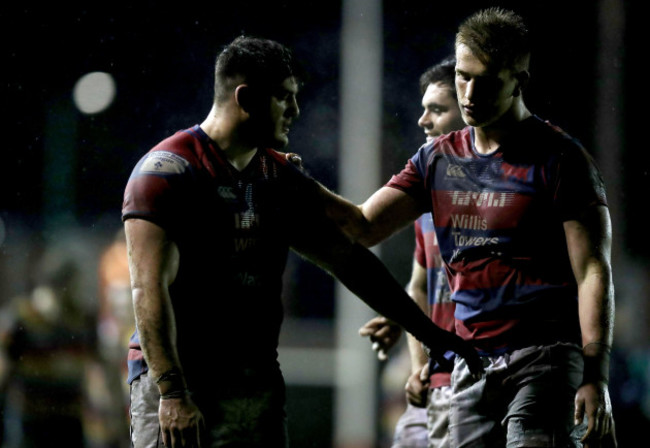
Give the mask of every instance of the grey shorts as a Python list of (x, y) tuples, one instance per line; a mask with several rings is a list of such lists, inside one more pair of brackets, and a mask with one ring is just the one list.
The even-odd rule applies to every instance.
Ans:
[[(246, 371), (239, 376), (230, 378), (227, 384), (212, 389), (209, 394), (197, 395), (194, 400), (203, 414), (206, 425), (206, 431), (201, 445), (206, 448), (215, 448), (234, 447), (241, 448), (265, 446), (283, 448), (288, 446), (287, 423), (285, 408), (285, 392), (284, 383), (280, 373), (276, 375), (260, 375), (254, 372)], [(163, 448), (162, 437), (158, 418), (159, 394), (156, 384), (145, 374), (131, 384), (131, 440), (134, 448)]]
[(443, 386), (429, 390), (429, 397), (427, 409), (428, 423), (427, 421), (429, 444), (429, 448), (449, 448), (449, 413), (452, 390), (451, 386)]
[(529, 347), (499, 356), (484, 358), (485, 373), (478, 379), (472, 377), (464, 360), (458, 356), (452, 375), (452, 397), (449, 426), (451, 446), (456, 448), (499, 447), (515, 448), (532, 446), (539, 447), (579, 447), (570, 435), (574, 427), (574, 397), (582, 379), (583, 366), (582, 351), (577, 345), (560, 343), (549, 346)]
[(400, 417), (396, 425), (393, 440), (392, 448), (428, 448), (427, 429), (427, 409), (417, 407), (407, 403), (406, 411)]

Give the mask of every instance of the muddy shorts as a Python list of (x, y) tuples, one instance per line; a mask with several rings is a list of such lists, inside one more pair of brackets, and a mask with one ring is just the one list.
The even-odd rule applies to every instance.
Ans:
[(463, 358), (457, 357), (452, 377), (452, 395), (449, 426), (451, 446), (455, 448), (500, 447), (514, 448), (527, 446), (544, 447), (577, 447), (570, 434), (574, 428), (574, 397), (582, 379), (583, 364), (581, 348), (573, 344), (559, 343), (555, 345), (528, 347), (499, 356), (484, 358), (485, 373), (478, 378), (472, 377)]
[[(283, 448), (288, 446), (287, 423), (285, 408), (285, 388), (281, 373), (269, 376), (250, 371), (242, 371), (241, 375), (229, 379), (227, 385), (223, 384), (193, 398), (205, 417), (206, 429), (202, 442), (203, 448), (215, 448), (236, 447), (240, 448), (265, 446)], [(159, 393), (154, 381), (145, 374), (133, 381), (131, 388), (131, 439), (134, 448), (163, 448), (162, 437), (158, 419)]]

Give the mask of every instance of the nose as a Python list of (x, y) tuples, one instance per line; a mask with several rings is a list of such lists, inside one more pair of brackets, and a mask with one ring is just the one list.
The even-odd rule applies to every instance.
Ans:
[(470, 80), (465, 83), (464, 94), (464, 98), (470, 101), (470, 103), (475, 96), (475, 82), (472, 78), (472, 80)]
[(297, 99), (294, 97), (292, 97), (289, 104), (287, 108), (287, 115), (293, 118), (297, 118), (300, 114), (300, 109), (298, 105)]
[(429, 115), (427, 110), (425, 110), (421, 116), (418, 121), (418, 126), (422, 127), (423, 128), (427, 128), (431, 127), (432, 124), (430, 118), (429, 120)]

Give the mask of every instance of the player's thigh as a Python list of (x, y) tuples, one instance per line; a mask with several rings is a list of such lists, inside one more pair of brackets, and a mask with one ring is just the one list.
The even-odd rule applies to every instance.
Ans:
[(276, 447), (281, 448), (288, 446), (287, 425), (287, 418), (285, 406), (286, 389), (281, 374), (277, 373), (266, 375), (260, 375), (255, 372), (244, 372), (241, 376), (220, 388), (212, 403), (204, 407), (209, 440), (206, 444), (211, 448), (232, 447)]
[(578, 347), (567, 344), (556, 344), (556, 345), (540, 347), (537, 353), (529, 352), (518, 358), (519, 353), (513, 353), (511, 366), (521, 366), (511, 380), (520, 382), (521, 386), (517, 388), (516, 392), (508, 407), (508, 411), (503, 423), (506, 427), (508, 447), (572, 447), (569, 435), (574, 427), (574, 398), (582, 376), (582, 357)]

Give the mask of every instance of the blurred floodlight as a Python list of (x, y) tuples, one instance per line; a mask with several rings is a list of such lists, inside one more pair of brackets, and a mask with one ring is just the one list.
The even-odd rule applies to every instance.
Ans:
[(110, 74), (103, 72), (91, 72), (81, 77), (77, 82), (74, 88), (73, 97), (76, 106), (82, 113), (89, 114), (95, 114), (103, 111), (110, 105), (114, 98), (116, 93), (115, 82)]

